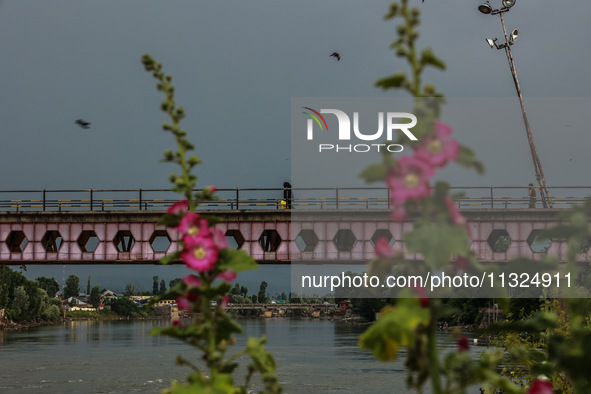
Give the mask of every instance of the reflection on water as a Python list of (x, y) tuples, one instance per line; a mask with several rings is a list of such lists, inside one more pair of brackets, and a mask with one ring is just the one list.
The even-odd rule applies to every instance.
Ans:
[[(180, 354), (198, 364), (199, 358), (191, 348), (174, 339), (163, 336), (152, 337), (149, 332), (153, 327), (168, 326), (170, 321), (73, 321), (62, 325), (19, 332), (0, 332), (0, 362), (2, 366), (2, 375), (0, 379), (0, 392), (29, 393), (34, 390), (45, 393), (98, 393), (145, 392), (156, 393), (170, 385), (172, 380), (184, 381), (190, 370), (175, 365), (176, 354)], [(238, 338), (236, 350), (244, 346), (248, 337), (266, 335), (268, 349), (276, 359), (280, 381), (287, 393), (406, 393), (404, 361), (403, 353), (396, 361), (386, 363), (376, 361), (370, 352), (358, 349), (358, 338), (367, 326), (321, 320), (273, 318), (269, 319), (240, 319), (244, 332)], [(243, 357), (236, 381), (241, 383), (246, 373), (247, 357)], [(441, 334), (441, 348), (455, 349), (455, 342), (445, 341), (451, 336)], [(472, 348), (473, 353), (479, 352), (484, 348)]]

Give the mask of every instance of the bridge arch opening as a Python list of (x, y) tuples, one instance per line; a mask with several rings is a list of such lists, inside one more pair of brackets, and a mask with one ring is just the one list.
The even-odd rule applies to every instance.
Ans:
[(43, 235), (41, 242), (43, 247), (46, 252), (58, 252), (62, 245), (63, 239), (59, 231), (53, 230), (49, 230)]
[(99, 245), (100, 241), (94, 230), (83, 230), (77, 240), (77, 243), (83, 253), (93, 253)]
[(135, 243), (135, 240), (130, 230), (119, 230), (116, 234), (113, 240), (114, 245), (120, 253), (130, 252), (133, 247)]
[(338, 251), (345, 252), (349, 252), (353, 249), (354, 245), (357, 240), (353, 232), (349, 229), (339, 229), (333, 239), (333, 241)]
[(272, 229), (270, 230), (264, 230), (261, 235), (258, 241), (262, 249), (266, 252), (276, 252), (282, 240), (277, 231)]
[(314, 230), (306, 229), (302, 229), (298, 235), (295, 240), (295, 242), (301, 252), (309, 252), (313, 251), (318, 244), (319, 240)]
[(11, 231), (6, 239), (6, 243), (11, 253), (23, 253), (29, 241), (26, 237), (23, 231), (17, 230), (15, 231)]
[(488, 243), (493, 252), (506, 252), (509, 248), (512, 242), (511, 237), (505, 229), (497, 229), (492, 231), (487, 240), (487, 244)]
[(153, 251), (159, 253), (163, 253), (167, 251), (172, 243), (168, 233), (166, 230), (155, 230), (149, 239), (149, 243)]

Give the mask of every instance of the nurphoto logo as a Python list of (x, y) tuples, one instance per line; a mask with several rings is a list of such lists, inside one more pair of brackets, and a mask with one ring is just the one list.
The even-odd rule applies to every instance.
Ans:
[[(378, 127), (377, 131), (369, 133), (365, 133), (360, 130), (359, 123), (359, 112), (353, 112), (353, 127), (352, 127), (354, 138), (363, 141), (376, 141), (383, 138), (384, 128), (386, 132), (385, 138), (389, 141), (393, 140), (394, 132), (402, 132), (410, 141), (417, 141), (416, 136), (409, 130), (417, 124), (417, 117), (411, 113), (403, 112), (378, 112)], [(314, 128), (318, 129), (324, 133), (330, 134), (327, 122), (323, 114), (331, 114), (335, 116), (338, 123), (338, 130), (336, 136), (339, 142), (352, 140), (351, 125), (351, 119), (345, 112), (337, 109), (321, 109), (318, 111), (309, 107), (301, 107), (306, 110), (302, 113), (310, 117), (307, 120), (307, 140), (311, 141), (314, 140)], [(403, 146), (399, 144), (373, 143), (344, 144), (334, 143), (318, 143), (318, 150), (320, 153), (328, 151), (338, 152), (361, 153), (373, 151), (380, 152), (384, 149), (391, 153), (402, 152)], [(410, 122), (404, 122), (404, 120), (410, 120)], [(331, 138), (335, 137), (334, 133)]]

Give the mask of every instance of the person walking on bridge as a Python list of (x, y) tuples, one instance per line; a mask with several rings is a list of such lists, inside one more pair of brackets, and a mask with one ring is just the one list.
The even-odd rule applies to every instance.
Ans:
[(288, 209), (292, 209), (292, 204), (293, 196), (291, 188), (292, 188), (291, 184), (288, 182), (284, 182), (283, 187), (284, 185), (284, 199), (286, 203), (286, 208)]
[(534, 186), (531, 182), (529, 185), (528, 191), (529, 201), (529, 208), (535, 208), (537, 196), (536, 198), (536, 191)]

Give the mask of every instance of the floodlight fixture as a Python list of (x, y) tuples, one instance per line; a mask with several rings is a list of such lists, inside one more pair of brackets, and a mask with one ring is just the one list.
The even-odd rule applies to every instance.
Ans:
[(493, 39), (491, 39), (487, 38), (486, 41), (488, 43), (491, 48), (491, 49), (495, 47), (496, 45), (497, 38)]
[(486, 1), (485, 3), (479, 6), (478, 5), (478, 9), (481, 13), (485, 14), (489, 14), (492, 13), (493, 9), (492, 8), (490, 5), (489, 1)]
[(510, 8), (515, 5), (516, 1), (517, 0), (502, 0), (503, 7)]
[(519, 31), (518, 33), (518, 29), (514, 29), (511, 33), (510, 40), (511, 43), (514, 43), (518, 37)]

